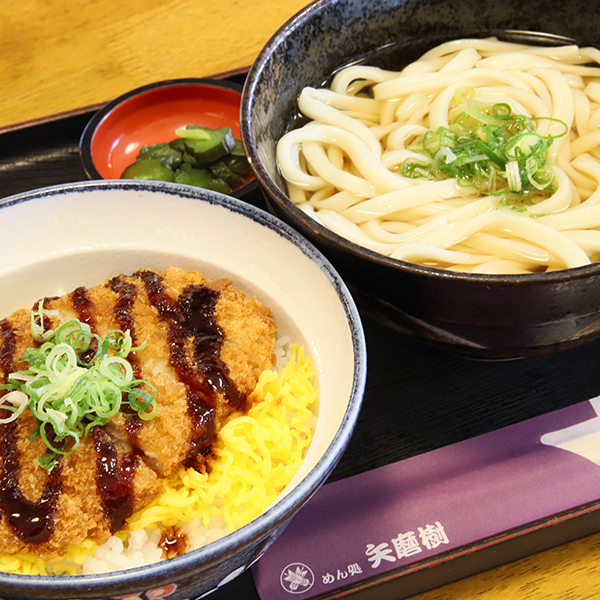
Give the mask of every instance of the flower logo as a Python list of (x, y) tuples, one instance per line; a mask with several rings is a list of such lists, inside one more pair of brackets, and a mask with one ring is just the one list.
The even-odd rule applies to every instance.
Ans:
[(314, 583), (315, 578), (311, 569), (307, 566), (301, 563), (292, 563), (284, 568), (280, 577), (280, 583), (284, 590), (292, 594), (300, 594), (309, 590)]

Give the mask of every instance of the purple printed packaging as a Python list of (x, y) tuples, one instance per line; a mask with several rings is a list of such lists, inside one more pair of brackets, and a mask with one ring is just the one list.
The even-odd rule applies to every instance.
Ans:
[[(453, 560), (522, 534), (562, 520), (574, 510), (600, 499), (600, 397), (414, 457), (323, 486), (292, 521), (284, 533), (253, 567), (253, 576), (261, 600), (285, 600), (334, 597), (364, 593), (368, 596), (393, 581), (396, 597), (406, 597), (477, 571), (464, 566), (452, 573)], [(415, 582), (407, 578), (434, 565), (443, 565), (444, 573)], [(497, 564), (483, 561), (483, 568), (491, 568)], [(520, 556), (509, 556), (499, 561), (504, 562)]]

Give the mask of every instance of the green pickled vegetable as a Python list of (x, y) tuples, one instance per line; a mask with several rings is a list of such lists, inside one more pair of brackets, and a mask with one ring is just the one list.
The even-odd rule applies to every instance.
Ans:
[(138, 159), (147, 158), (153, 158), (159, 160), (163, 165), (173, 169), (177, 168), (181, 164), (183, 152), (173, 147), (166, 143), (158, 143), (142, 147), (138, 155)]
[[(187, 149), (201, 165), (207, 165), (230, 153), (235, 148), (235, 139), (232, 130), (227, 127), (220, 127), (213, 130), (196, 125), (190, 126), (183, 130), (177, 130), (177, 132), (184, 140), (185, 145)], [(199, 132), (206, 134), (209, 137), (198, 137)]]
[(243, 177), (247, 177), (251, 174), (252, 170), (248, 161), (245, 155), (234, 155), (233, 153), (222, 158), (221, 161), (225, 164), (235, 173)]
[(210, 170), (203, 168), (197, 168), (193, 167), (187, 163), (183, 163), (175, 172), (174, 176), (177, 183), (199, 187), (227, 194), (231, 192), (231, 187), (223, 180), (213, 174)]
[(242, 142), (241, 141), (236, 139), (235, 144), (230, 153), (230, 155), (235, 156), (246, 157)]
[(141, 158), (126, 168), (121, 177), (124, 179), (136, 179), (143, 180), (174, 181), (174, 174), (171, 168), (165, 165), (158, 158)]
[(170, 141), (168, 144), (170, 147), (182, 153), (182, 154), (186, 152), (185, 141), (181, 138), (178, 137)]
[(244, 178), (235, 172), (221, 159), (214, 162), (208, 167), (213, 176), (221, 179), (225, 182), (232, 188), (236, 188), (243, 184)]
[(198, 125), (189, 125), (175, 131), (178, 137), (166, 143), (158, 143), (144, 146), (137, 155), (137, 160), (124, 170), (121, 178), (171, 181), (228, 194), (248, 183), (253, 172), (244, 152), (242, 143), (234, 137), (232, 130), (226, 126), (211, 129)]

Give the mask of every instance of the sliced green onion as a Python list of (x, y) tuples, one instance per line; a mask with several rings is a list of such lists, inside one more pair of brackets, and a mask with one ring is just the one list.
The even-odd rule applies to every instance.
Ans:
[(511, 191), (517, 192), (521, 192), (521, 179), (520, 174), (519, 163), (515, 160), (511, 160), (506, 165), (506, 175), (508, 186)]
[(529, 120), (532, 122), (540, 120), (544, 120), (560, 124), (565, 130), (561, 133), (553, 135), (554, 139), (561, 137), (565, 135), (569, 132), (569, 128), (565, 122), (559, 119), (554, 118), (550, 117), (533, 117)]
[(465, 113), (470, 116), (483, 123), (484, 123), (496, 126), (503, 126), (505, 119), (503, 118), (499, 118), (493, 115), (490, 115), (485, 112), (488, 108), (487, 106), (474, 100), (468, 100), (465, 105)]
[(136, 410), (139, 417), (144, 420), (151, 420), (156, 414), (158, 407), (156, 403), (152, 401), (156, 393), (155, 388), (146, 382), (153, 390), (153, 395), (140, 388), (132, 388), (129, 392), (128, 397), (128, 401), (131, 407)]
[(503, 103), (497, 103), (492, 107), (493, 115), (496, 117), (503, 120), (506, 120), (510, 118), (512, 114), (512, 110), (509, 104)]
[(525, 170), (528, 181), (530, 185), (538, 190), (543, 190), (552, 186), (553, 182), (553, 177), (549, 177), (547, 172), (539, 162), (536, 157), (528, 157), (525, 163)]
[[(38, 462), (43, 468), (50, 469), (55, 464), (57, 455), (75, 453), (82, 437), (87, 436), (93, 427), (104, 425), (126, 405), (143, 420), (153, 419), (157, 412), (156, 389), (147, 381), (134, 378), (128, 356), (140, 348), (133, 348), (129, 331), (113, 330), (103, 339), (92, 333), (88, 325), (76, 319), (67, 320), (54, 330), (46, 330), (47, 318), (57, 312), (45, 310), (41, 301), (32, 312), (31, 331), (40, 346), (28, 348), (20, 360), (28, 363), (28, 369), (9, 374), (7, 383), (0, 385), (0, 390), (9, 390), (0, 399), (0, 409), (13, 412), (8, 418), (0, 419), (0, 423), (12, 422), (28, 407), (38, 426), (30, 438), (41, 437), (49, 450)], [(94, 350), (94, 356), (90, 359), (81, 355)]]
[(129, 385), (133, 379), (133, 371), (130, 363), (121, 357), (115, 356), (107, 357), (101, 361), (99, 368), (101, 375), (113, 382), (117, 387), (125, 387)]
[(460, 186), (475, 187), (480, 194), (503, 197), (500, 205), (523, 211), (522, 205), (528, 205), (554, 194), (554, 174), (548, 162), (548, 150), (556, 138), (566, 134), (569, 128), (563, 123), (565, 130), (558, 136), (549, 135), (543, 136), (536, 132), (534, 122), (542, 118), (533, 119), (524, 115), (515, 115), (507, 103), (499, 103), (489, 106), (474, 100), (468, 88), (460, 88), (455, 94), (455, 101), (463, 100), (464, 106), (452, 109), (453, 114), (462, 111), (448, 128), (440, 127), (415, 138), (409, 145), (409, 149), (432, 159), (430, 164), (409, 158), (401, 164), (400, 172), (407, 177), (434, 180), (454, 178)]
[[(22, 413), (28, 405), (28, 396), (19, 390), (13, 390), (0, 398), (0, 408), (11, 411), (13, 413), (8, 417), (4, 418), (0, 418), (0, 424), (5, 424), (16, 420)], [(8, 402), (9, 406), (2, 406)]]
[(499, 154), (492, 145), (483, 143), (480, 139), (473, 142), (473, 147), (483, 154), (482, 160), (490, 160), (494, 162), (499, 168), (505, 168), (506, 160), (503, 154)]
[(51, 330), (45, 330), (44, 323), (43, 324), (44, 315), (50, 316), (54, 316), (58, 314), (57, 310), (50, 311), (43, 309), (43, 304), (40, 300), (38, 304), (38, 308), (31, 311), (31, 332), (35, 341), (40, 343), (46, 341), (55, 333)]
[(456, 89), (454, 96), (454, 101), (458, 104), (464, 104), (468, 100), (474, 98), (475, 94), (475, 89), (470, 86), (464, 86)]
[(506, 144), (505, 151), (508, 156), (512, 158), (517, 158), (529, 155), (546, 150), (549, 145), (544, 137), (539, 134), (532, 132), (526, 132), (518, 135), (513, 138)]

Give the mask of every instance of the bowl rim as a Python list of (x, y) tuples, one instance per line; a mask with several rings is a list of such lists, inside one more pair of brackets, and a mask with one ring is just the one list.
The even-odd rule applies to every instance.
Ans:
[[(71, 193), (107, 191), (113, 189), (164, 193), (217, 205), (246, 217), (276, 233), (297, 247), (309, 259), (317, 264), (334, 289), (342, 305), (351, 335), (354, 359), (352, 387), (347, 407), (339, 428), (325, 452), (310, 472), (285, 496), (249, 523), (230, 534), (201, 548), (171, 559), (136, 568), (94, 575), (61, 576), (27, 575), (0, 572), (0, 588), (4, 593), (29, 594), (33, 597), (50, 596), (65, 598), (68, 593), (80, 593), (94, 585), (94, 595), (101, 595), (111, 586), (110, 596), (124, 589), (140, 588), (141, 576), (147, 586), (160, 585), (168, 577), (174, 581), (193, 573), (199, 565), (205, 570), (221, 561), (233, 549), (242, 549), (258, 543), (283, 524), (312, 496), (333, 470), (349, 442), (361, 408), (366, 382), (367, 368), (365, 335), (357, 307), (345, 283), (328, 260), (323, 254), (299, 233), (276, 217), (259, 208), (227, 195), (170, 182), (118, 180), (100, 180), (50, 186), (0, 199), (0, 216), (2, 210), (24, 202), (36, 201)], [(261, 530), (266, 523), (270, 526), (268, 530)]]
[(430, 267), (392, 258), (361, 246), (343, 237), (317, 222), (294, 204), (275, 182), (266, 169), (258, 151), (252, 131), (253, 119), (253, 109), (260, 77), (275, 50), (285, 43), (288, 34), (316, 14), (334, 4), (342, 3), (342, 0), (315, 0), (287, 20), (282, 26), (277, 29), (260, 51), (248, 72), (242, 94), (240, 126), (243, 146), (260, 185), (269, 192), (268, 203), (272, 199), (283, 212), (294, 221), (299, 222), (315, 239), (356, 259), (364, 260), (369, 264), (399, 272), (407, 272), (425, 279), (451, 281), (500, 287), (547, 284), (577, 280), (600, 274), (600, 262), (582, 266), (542, 273), (512, 274), (494, 274), (464, 273)]
[[(82, 131), (78, 144), (80, 159), (86, 176), (92, 180), (104, 180), (94, 163), (92, 155), (92, 145), (97, 129), (116, 107), (136, 96), (157, 90), (175, 87), (198, 87), (227, 89), (239, 94), (241, 102), (243, 86), (236, 82), (225, 79), (207, 78), (176, 78), (149, 83), (126, 92), (107, 103), (94, 113)], [(240, 198), (259, 185), (255, 178), (243, 186), (233, 191), (230, 195)]]

